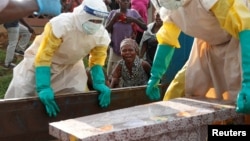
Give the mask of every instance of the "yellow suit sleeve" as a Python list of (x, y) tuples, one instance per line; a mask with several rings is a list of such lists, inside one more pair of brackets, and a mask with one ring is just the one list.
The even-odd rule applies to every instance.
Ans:
[(242, 0), (218, 0), (218, 1), (211, 9), (211, 10), (215, 15), (223, 29), (224, 29), (228, 32), (233, 36), (237, 38), (238, 38), (238, 33), (242, 31), (248, 29), (249, 31), (250, 27), (250, 17), (249, 19), (250, 12), (246, 5), (244, 4)]
[(157, 39), (159, 44), (165, 44), (175, 47), (180, 48), (180, 45), (178, 39), (179, 36), (181, 31), (174, 23), (168, 22), (164, 22), (162, 26), (156, 34)]
[(104, 66), (107, 55), (107, 51), (108, 47), (106, 46), (99, 46), (94, 48), (93, 48), (90, 53), (89, 56), (89, 66), (90, 68), (95, 65), (99, 65)]
[(170, 84), (167, 89), (163, 98), (163, 101), (165, 101), (176, 98), (180, 97), (184, 97), (185, 95), (185, 78), (186, 68), (186, 64), (175, 76), (175, 77)]
[(60, 45), (62, 41), (62, 40), (58, 38), (54, 35), (52, 31), (52, 27), (50, 23), (48, 23), (45, 25), (43, 38), (40, 45), (37, 53), (35, 59), (35, 66), (50, 66), (51, 64), (52, 58), (54, 54), (54, 53), (58, 48)]

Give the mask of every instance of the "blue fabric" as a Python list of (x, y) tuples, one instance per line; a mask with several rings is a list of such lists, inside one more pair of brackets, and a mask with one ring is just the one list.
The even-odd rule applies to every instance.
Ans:
[(163, 75), (166, 71), (170, 63), (174, 53), (175, 50), (176, 49), (168, 45), (158, 45), (156, 52), (151, 70), (151, 76), (148, 82), (146, 90), (146, 94), (150, 99), (151, 100), (159, 100), (160, 98), (160, 93), (158, 85)]
[(170, 84), (170, 83), (174, 78), (177, 73), (183, 66), (185, 64), (189, 57), (190, 52), (192, 47), (193, 41), (193, 37), (187, 35), (182, 32), (181, 33), (179, 37), (179, 41), (181, 46), (181, 48), (176, 49), (173, 56), (172, 61), (171, 61), (167, 70), (166, 73), (162, 79), (161, 83), (164, 84)]
[(241, 46), (241, 50), (242, 66), (243, 80), (242, 81), (242, 87), (238, 95), (237, 99), (236, 103), (237, 101), (236, 111), (240, 113), (244, 113), (249, 114), (250, 112), (250, 39), (249, 41), (250, 35), (250, 30), (244, 30), (239, 33), (239, 37)]
[(99, 103), (100, 106), (104, 108), (109, 106), (110, 102), (110, 96), (111, 92), (110, 88), (106, 86), (105, 82), (105, 78), (102, 67), (100, 65), (96, 65), (92, 67), (91, 66), (90, 72), (92, 80), (93, 86), (93, 88), (99, 92), (100, 93), (98, 97)]
[(46, 109), (47, 113), (50, 117), (54, 116), (55, 117), (60, 110), (56, 103), (54, 99), (54, 94), (53, 90), (50, 85), (51, 85), (50, 79), (51, 77), (50, 67), (46, 66), (41, 66), (43, 67), (36, 67), (35, 73), (36, 81), (36, 88), (38, 95), (38, 96), (40, 100), (44, 105)]
[(39, 8), (38, 14), (41, 15), (45, 15), (45, 14), (53, 16), (56, 16), (60, 14), (62, 9), (61, 1), (59, 0), (36, 0)]

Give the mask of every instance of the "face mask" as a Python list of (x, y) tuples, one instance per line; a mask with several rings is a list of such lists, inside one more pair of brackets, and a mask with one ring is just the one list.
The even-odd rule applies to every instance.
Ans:
[(166, 8), (166, 9), (173, 10), (177, 9), (178, 8), (183, 6), (186, 2), (186, 0), (159, 0), (160, 5)]
[(88, 21), (86, 21), (86, 22), (82, 24), (83, 30), (85, 32), (88, 34), (93, 34), (99, 30), (102, 24), (98, 23), (100, 24), (96, 23), (95, 23)]

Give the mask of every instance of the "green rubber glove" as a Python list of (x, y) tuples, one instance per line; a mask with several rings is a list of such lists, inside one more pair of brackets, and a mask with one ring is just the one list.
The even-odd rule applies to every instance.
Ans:
[(242, 82), (242, 86), (237, 98), (237, 102), (236, 111), (240, 113), (250, 113), (250, 39), (250, 30), (244, 30), (239, 33), (239, 37), (241, 46), (241, 50), (242, 66), (242, 77), (243, 75)]
[(102, 67), (100, 65), (97, 65), (93, 66), (90, 70), (90, 72), (93, 84), (93, 88), (99, 92), (100, 93), (98, 97), (99, 103), (100, 106), (104, 108), (105, 107), (107, 107), (110, 103), (110, 98), (111, 92), (110, 88), (106, 86), (105, 82), (105, 78)]
[(40, 15), (44, 15), (44, 14), (48, 15), (55, 16), (59, 15), (61, 13), (62, 9), (61, 1), (59, 0), (36, 0), (39, 8), (38, 14)]
[(51, 117), (53, 116), (56, 117), (58, 112), (60, 111), (59, 108), (54, 99), (54, 94), (53, 90), (50, 85), (50, 77), (51, 73), (50, 71), (50, 67), (44, 66), (40, 67), (36, 67), (35, 73), (36, 81), (36, 88), (38, 95), (39, 98), (44, 105), (46, 109), (48, 115)]
[(169, 65), (175, 50), (174, 48), (168, 45), (158, 45), (153, 62), (153, 64), (151, 70), (151, 76), (147, 84), (146, 93), (146, 94), (150, 99), (151, 100), (159, 100), (160, 98), (160, 91), (158, 85), (163, 75), (166, 71)]

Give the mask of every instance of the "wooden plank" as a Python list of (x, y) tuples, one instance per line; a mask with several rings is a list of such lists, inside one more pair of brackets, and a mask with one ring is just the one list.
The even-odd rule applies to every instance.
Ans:
[[(143, 104), (149, 103), (153, 102), (149, 100), (145, 93), (146, 86), (141, 86), (139, 87), (131, 87), (115, 89), (112, 90), (111, 103), (108, 108), (103, 108), (99, 107), (98, 102), (98, 93), (95, 91), (91, 91), (87, 93), (73, 94), (57, 95), (55, 98), (57, 103), (61, 110), (57, 117), (48, 117), (45, 111), (44, 107), (40, 101), (37, 97), (20, 99), (8, 99), (0, 100), (0, 140), (3, 141), (17, 140), (34, 141), (54, 140), (55, 138), (49, 135), (49, 123), (62, 120), (84, 116), (99, 113), (105, 112), (113, 110), (120, 109)], [(164, 86), (160, 86), (161, 90), (162, 96), (166, 89), (167, 85), (162, 85)]]

